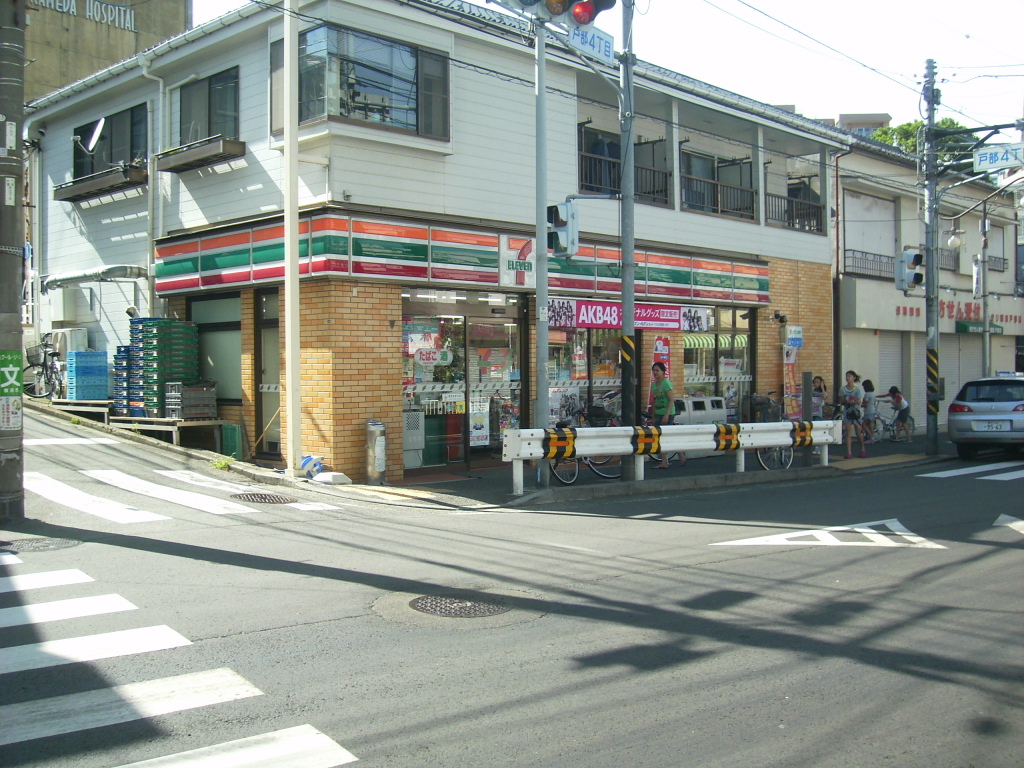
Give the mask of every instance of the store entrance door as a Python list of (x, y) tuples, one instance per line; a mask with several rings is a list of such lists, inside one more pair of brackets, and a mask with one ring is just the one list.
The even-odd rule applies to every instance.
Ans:
[(520, 328), (517, 322), (460, 316), (406, 315), (403, 320), (404, 380), (404, 454), (406, 470), (443, 466), (497, 463), (501, 461), (501, 437), (503, 429), (518, 427), (521, 407), (520, 360)]

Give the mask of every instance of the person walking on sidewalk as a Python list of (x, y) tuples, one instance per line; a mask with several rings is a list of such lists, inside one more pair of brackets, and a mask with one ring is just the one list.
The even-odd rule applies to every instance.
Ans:
[[(663, 362), (657, 361), (652, 366), (652, 374), (654, 379), (652, 383), (653, 405), (653, 423), (657, 426), (663, 426), (671, 424), (674, 413), (674, 395), (672, 383), (667, 378), (667, 369)], [(661, 454), (661, 463), (655, 466), (654, 469), (667, 469), (669, 465), (668, 460), (668, 452), (663, 450)]]
[(909, 426), (910, 404), (906, 397), (901, 393), (898, 387), (894, 385), (889, 388), (887, 395), (880, 396), (879, 399), (889, 400), (893, 408), (896, 412), (896, 424), (894, 435), (891, 439), (895, 442), (904, 442), (900, 436), (901, 431), (906, 433), (906, 442), (912, 442), (912, 434)]
[(856, 372), (849, 370), (845, 374), (846, 384), (838, 390), (839, 401), (843, 408), (843, 420), (845, 432), (846, 452), (845, 459), (852, 459), (852, 437), (855, 432), (857, 436), (861, 447), (859, 455), (862, 459), (867, 456), (862, 425), (863, 417), (864, 390), (860, 383), (860, 378)]

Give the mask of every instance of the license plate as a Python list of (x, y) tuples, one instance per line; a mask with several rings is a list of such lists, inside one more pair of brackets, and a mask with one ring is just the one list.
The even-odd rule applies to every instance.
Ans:
[(1010, 421), (976, 421), (973, 426), (975, 431), (985, 431), (989, 432), (994, 431), (1010, 431)]

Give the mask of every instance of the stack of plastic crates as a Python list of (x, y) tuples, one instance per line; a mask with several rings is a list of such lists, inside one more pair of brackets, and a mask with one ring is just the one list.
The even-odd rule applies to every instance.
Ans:
[(165, 385), (165, 399), (164, 414), (166, 418), (185, 419), (216, 418), (217, 414), (216, 391), (216, 382), (204, 381), (191, 384), (180, 382), (170, 382)]
[(67, 388), (67, 400), (106, 400), (108, 396), (108, 368), (107, 353), (103, 351), (68, 351), (67, 356), (66, 378)]
[(164, 417), (165, 387), (168, 382), (190, 382), (198, 379), (198, 336), (197, 327), (194, 323), (170, 319), (144, 318), (133, 318), (131, 322), (131, 345), (129, 359), (128, 415), (155, 418)]
[(131, 346), (117, 346), (113, 364), (114, 373), (113, 394), (112, 402), (113, 406), (113, 414), (119, 416), (145, 416), (144, 405), (140, 405), (138, 412), (132, 413), (129, 404), (130, 379), (133, 372), (137, 372), (139, 378), (141, 379), (142, 366), (141, 361), (137, 363), (137, 368), (133, 370), (131, 360)]

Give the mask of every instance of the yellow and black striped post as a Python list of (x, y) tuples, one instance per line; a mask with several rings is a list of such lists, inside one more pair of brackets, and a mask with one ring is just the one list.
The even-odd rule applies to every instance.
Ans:
[(740, 449), (740, 441), (739, 436), (740, 424), (716, 424), (716, 429), (714, 437), (715, 451), (734, 451)]
[(813, 445), (813, 422), (809, 421), (798, 421), (793, 423), (790, 433), (792, 443), (794, 447), (804, 447)]
[(660, 452), (660, 437), (662, 433), (661, 427), (655, 426), (635, 426), (631, 441), (634, 455), (650, 455)]
[(929, 414), (937, 415), (939, 411), (939, 349), (927, 349), (927, 407)]
[(576, 456), (575, 450), (576, 428), (564, 428), (545, 429), (545, 435), (542, 442), (542, 448), (545, 459), (553, 459), (572, 458)]

